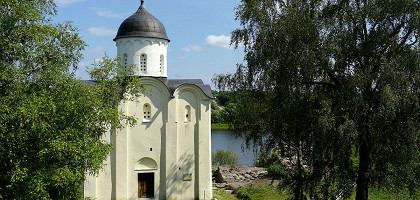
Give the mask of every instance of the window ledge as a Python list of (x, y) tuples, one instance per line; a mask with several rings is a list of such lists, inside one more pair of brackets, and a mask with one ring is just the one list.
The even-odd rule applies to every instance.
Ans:
[(149, 119), (143, 119), (143, 121), (141, 122), (146, 123), (151, 123), (151, 120)]

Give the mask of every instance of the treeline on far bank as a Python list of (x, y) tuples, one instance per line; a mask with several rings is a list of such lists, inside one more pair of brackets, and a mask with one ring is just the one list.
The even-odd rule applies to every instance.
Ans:
[(230, 121), (231, 119), (232, 121), (232, 115), (234, 111), (236, 105), (239, 101), (241, 96), (239, 92), (221, 91), (217, 91), (213, 90), (212, 93), (213, 95), (216, 99), (211, 102), (212, 115), (211, 118), (212, 129), (228, 129), (228, 125)]

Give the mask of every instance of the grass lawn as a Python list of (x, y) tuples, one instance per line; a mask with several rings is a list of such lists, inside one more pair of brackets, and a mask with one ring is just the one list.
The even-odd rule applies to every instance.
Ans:
[(227, 124), (211, 124), (211, 130), (228, 130), (228, 128), (229, 128)]
[[(239, 200), (243, 199), (256, 200), (285, 200), (293, 195), (287, 194), (272, 186), (268, 186), (266, 187), (260, 187), (238, 188), (235, 190), (235, 194), (237, 197), (232, 196), (232, 195), (227, 193), (223, 190), (219, 189), (213, 189), (213, 199), (222, 200)], [(420, 199), (418, 194), (411, 198), (405, 191), (399, 194), (393, 194), (383, 190), (375, 189), (369, 189), (369, 200), (374, 200), (397, 199)], [(355, 199), (355, 191), (350, 198), (350, 200)]]
[(219, 189), (214, 189), (213, 192), (213, 199), (222, 200), (237, 200), (237, 198), (227, 193), (223, 190)]
[[(411, 197), (410, 196), (408, 192), (409, 191), (403, 191), (399, 193), (396, 194), (396, 193), (389, 192), (385, 190), (373, 188), (372, 188), (370, 189), (369, 190), (369, 200), (375, 200), (394, 199), (420, 199), (420, 194), (418, 193)], [(350, 199), (353, 200), (354, 198), (355, 200), (356, 192), (354, 192)]]
[(292, 196), (286, 195), (281, 192), (280, 190), (275, 187), (271, 186), (266, 186), (268, 187), (257, 187), (237, 188), (235, 191), (235, 195), (238, 197), (235, 197), (227, 193), (223, 190), (217, 189), (213, 190), (213, 198), (219, 200), (237, 200), (241, 199), (256, 200), (284, 200)]

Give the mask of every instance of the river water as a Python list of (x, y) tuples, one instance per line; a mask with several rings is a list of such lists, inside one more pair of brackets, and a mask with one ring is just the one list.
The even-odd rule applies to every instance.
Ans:
[(236, 138), (233, 136), (229, 134), (229, 131), (221, 130), (212, 130), (211, 133), (211, 151), (214, 153), (217, 149), (228, 150), (235, 152), (238, 156), (240, 165), (243, 165), (250, 166), (254, 164), (256, 156), (252, 149), (244, 149), (244, 151), (243, 152), (242, 146), (246, 145), (245, 144), (245, 140), (242, 138)]

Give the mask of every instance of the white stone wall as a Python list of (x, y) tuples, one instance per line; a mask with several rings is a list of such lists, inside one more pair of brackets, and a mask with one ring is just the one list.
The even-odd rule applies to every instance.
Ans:
[[(120, 106), (127, 114), (142, 117), (143, 104), (147, 103), (152, 106), (152, 119), (148, 122), (144, 122), (140, 117), (137, 125), (119, 130), (114, 134), (105, 137), (115, 146), (115, 153), (111, 154), (104, 170), (98, 177), (88, 177), (85, 186), (85, 196), (100, 199), (137, 199), (138, 189), (137, 174), (144, 172), (153, 172), (155, 179), (155, 199), (204, 199), (204, 191), (206, 191), (206, 199), (211, 199), (211, 178), (210, 109), (210, 99), (195, 85), (183, 85), (175, 91), (174, 98), (170, 97), (169, 91), (162, 82), (154, 78), (145, 77), (141, 79), (150, 89), (150, 93), (139, 98), (137, 102), (128, 102)], [(136, 163), (143, 158), (152, 158), (157, 164), (157, 169), (151, 169), (147, 171), (136, 171)], [(185, 121), (185, 105), (191, 106), (191, 121)], [(186, 179), (191, 174), (191, 180)]]
[[(127, 56), (127, 64), (130, 65), (134, 64), (136, 66), (135, 75), (140, 76), (167, 77), (167, 55), (168, 41), (166, 40), (154, 38), (121, 38), (116, 40), (117, 51), (117, 55), (123, 59), (125, 53)], [(147, 71), (145, 72), (140, 70), (140, 57), (143, 53), (147, 55)], [(160, 65), (161, 55), (163, 57), (162, 70)]]

